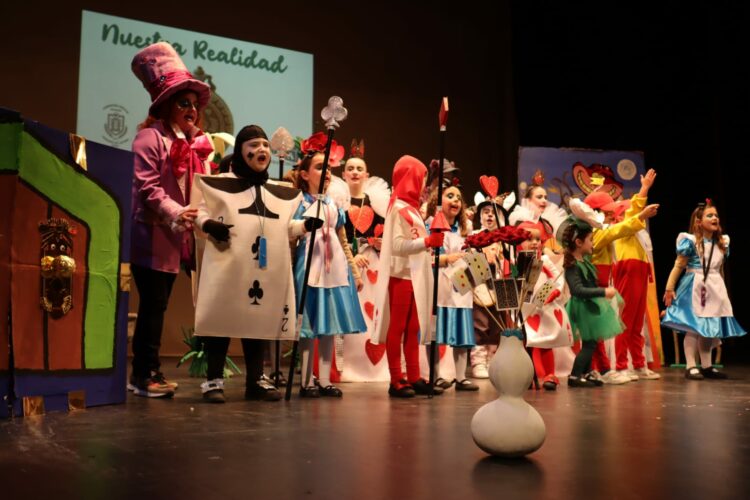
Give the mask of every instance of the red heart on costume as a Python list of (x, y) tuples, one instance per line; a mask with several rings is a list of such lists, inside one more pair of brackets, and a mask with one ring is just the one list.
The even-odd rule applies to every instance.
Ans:
[(485, 193), (493, 199), (496, 197), (499, 189), (499, 182), (496, 176), (491, 176), (481, 175), (479, 181), (480, 179), (480, 184)]
[(541, 322), (541, 318), (539, 314), (535, 314), (528, 317), (527, 316), (526, 322), (534, 331), (538, 331), (539, 326)]
[(370, 227), (374, 219), (374, 210), (369, 206), (365, 205), (361, 207), (351, 206), (348, 210), (349, 217), (355, 229), (361, 233), (365, 233)]
[(373, 284), (375, 284), (377, 280), (378, 272), (376, 271), (371, 270), (367, 270), (366, 274), (369, 281)]
[(554, 314), (557, 320), (561, 327), (562, 327), (563, 323), (563, 317), (562, 310), (558, 308), (554, 310)]
[(367, 315), (371, 320), (373, 319), (374, 305), (373, 303), (368, 301), (369, 302), (365, 302), (364, 306), (365, 312)]
[(382, 224), (377, 224), (374, 229), (374, 237), (380, 237), (383, 233), (384, 229), (384, 225)]
[(386, 351), (386, 344), (374, 344), (368, 339), (365, 344), (366, 355), (373, 365), (377, 365), (383, 357)]
[(447, 346), (445, 345), (439, 345), (438, 347), (439, 355), (439, 359), (442, 360), (445, 354)]

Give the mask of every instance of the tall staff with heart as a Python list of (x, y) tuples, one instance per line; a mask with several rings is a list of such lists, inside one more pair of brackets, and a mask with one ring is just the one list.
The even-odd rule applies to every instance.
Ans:
[[(438, 164), (438, 182), (437, 193), (438, 207), (441, 202), (442, 198), (444, 175), (445, 147), (445, 138), (447, 131), (447, 123), (449, 108), (448, 97), (442, 97), (439, 115), (439, 128), (440, 134)], [(436, 330), (437, 326), (437, 308), (439, 269), (440, 246), (434, 249), (434, 258), (433, 275), (434, 279), (433, 288), (432, 321)], [(429, 384), (430, 392), (429, 397), (434, 396), (435, 370), (435, 364), (437, 356), (437, 346), (436, 339), (432, 338), (430, 345), (430, 352), (429, 361), (430, 365), (429, 374)], [(433, 217), (433, 220), (430, 226), (430, 232), (434, 233), (451, 230), (441, 210), (437, 210)]]
[[(327, 105), (321, 112), (321, 117), (325, 120), (327, 129), (327, 141), (325, 146), (321, 177), (324, 180), (326, 177), (335, 129), (339, 127), (341, 122), (347, 118), (348, 112), (343, 105), (343, 100), (337, 96), (332, 96), (328, 101)], [(315, 240), (317, 225), (313, 225), (310, 232), (308, 252), (306, 258), (304, 277), (301, 289), (296, 321), (297, 325), (296, 332), (301, 332), (303, 323), (305, 305), (312, 260), (315, 246)], [(289, 401), (291, 397), (299, 340), (295, 340), (293, 346), (288, 379), (284, 400)], [(315, 213), (314, 219), (321, 220), (322, 199), (324, 195), (325, 183), (321, 181), (319, 185), (318, 198), (307, 213)]]

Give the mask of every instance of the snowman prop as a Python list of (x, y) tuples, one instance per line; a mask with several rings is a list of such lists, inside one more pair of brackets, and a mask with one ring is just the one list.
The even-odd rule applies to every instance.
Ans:
[(465, 246), (470, 249), (463, 260), (464, 264), (452, 276), (453, 287), (460, 293), (468, 293), (479, 286), (486, 285), (495, 295), (495, 305), (486, 308), (489, 316), (495, 320), (502, 331), (499, 347), (489, 367), (489, 378), (499, 395), (497, 399), (482, 406), (472, 418), (471, 429), (474, 442), (486, 453), (501, 457), (520, 457), (531, 453), (542, 447), (546, 434), (546, 428), (541, 415), (522, 398), (534, 376), (533, 364), (524, 347), (523, 317), (521, 311), (522, 304), (546, 299), (534, 296), (533, 291), (541, 270), (541, 261), (531, 252), (519, 252), (516, 261), (516, 278), (494, 280), (481, 248), (499, 242), (512, 246), (528, 238), (529, 233), (522, 229), (507, 226), (493, 231), (484, 231), (468, 237)]

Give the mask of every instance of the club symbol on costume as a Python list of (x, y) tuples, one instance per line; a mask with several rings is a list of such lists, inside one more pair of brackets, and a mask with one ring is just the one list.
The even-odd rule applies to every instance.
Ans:
[(253, 305), (261, 305), (257, 300), (262, 300), (264, 294), (262, 289), (258, 280), (254, 280), (251, 288), (249, 289), (248, 294), (249, 298), (254, 301), (250, 303)]

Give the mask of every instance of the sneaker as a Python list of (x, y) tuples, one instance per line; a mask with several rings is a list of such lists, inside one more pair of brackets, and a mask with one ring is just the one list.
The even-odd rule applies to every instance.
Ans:
[(686, 369), (685, 376), (686, 379), (693, 380), (703, 380), (704, 376), (701, 371), (697, 367), (693, 366), (693, 367)]
[(584, 378), (595, 386), (600, 387), (604, 385), (604, 382), (601, 375), (598, 371), (594, 370), (584, 375)]
[(657, 373), (651, 370), (647, 367), (644, 367), (634, 370), (640, 379), (651, 380), (657, 380), (661, 378), (660, 374)]
[(414, 390), (410, 385), (401, 383), (391, 384), (389, 386), (388, 393), (390, 397), (401, 398), (413, 398), (416, 394)]
[[(420, 379), (415, 382), (411, 383), (410, 384), (415, 392), (415, 394), (422, 395), (430, 395), (431, 393), (429, 384), (425, 379)], [(433, 385), (433, 395), (443, 395), (444, 389), (436, 385)]]
[(281, 392), (271, 383), (263, 377), (256, 382), (246, 385), (245, 396), (244, 396), (246, 400), (277, 401), (282, 398)]
[(145, 378), (136, 378), (138, 377), (132, 379), (133, 393), (138, 396), (153, 398), (171, 398), (174, 394), (174, 390), (169, 386), (161, 383), (151, 377)]
[(264, 375), (262, 376), (268, 379), (272, 384), (276, 385), (276, 376), (278, 372), (278, 380), (279, 378), (278, 387), (282, 387), (286, 386), (287, 382), (287, 379), (286, 379), (281, 371), (277, 372), (273, 372), (267, 377)]
[(489, 378), (488, 370), (487, 365), (482, 363), (483, 364), (478, 364), (472, 367), (472, 377), (478, 379), (485, 379)]
[(639, 375), (635, 370), (629, 369), (627, 370), (618, 370), (618, 373), (622, 373), (624, 375), (628, 377), (631, 382), (640, 380), (639, 379)]
[(152, 372), (152, 378), (157, 381), (172, 388), (173, 391), (176, 391), (178, 388), (178, 382), (168, 381), (162, 372), (156, 371), (158, 372)]
[(579, 377), (571, 375), (569, 375), (567, 385), (570, 387), (595, 387), (594, 383), (590, 382), (590, 381), (583, 377)]
[(211, 403), (216, 403), (221, 404), (226, 402), (224, 394), (224, 379), (213, 379), (211, 380), (207, 380), (201, 384), (201, 389), (204, 401)]
[(455, 383), (455, 387), (456, 391), (478, 391), (479, 387), (468, 379), (465, 379), (461, 381), (454, 379), (452, 383)]
[(726, 379), (729, 377), (724, 373), (712, 366), (708, 368), (701, 368), (700, 372), (704, 378), (713, 379)]
[(628, 383), (631, 381), (629, 376), (623, 372), (619, 372), (615, 370), (610, 370), (601, 377), (604, 384), (615, 385), (619, 385)]

